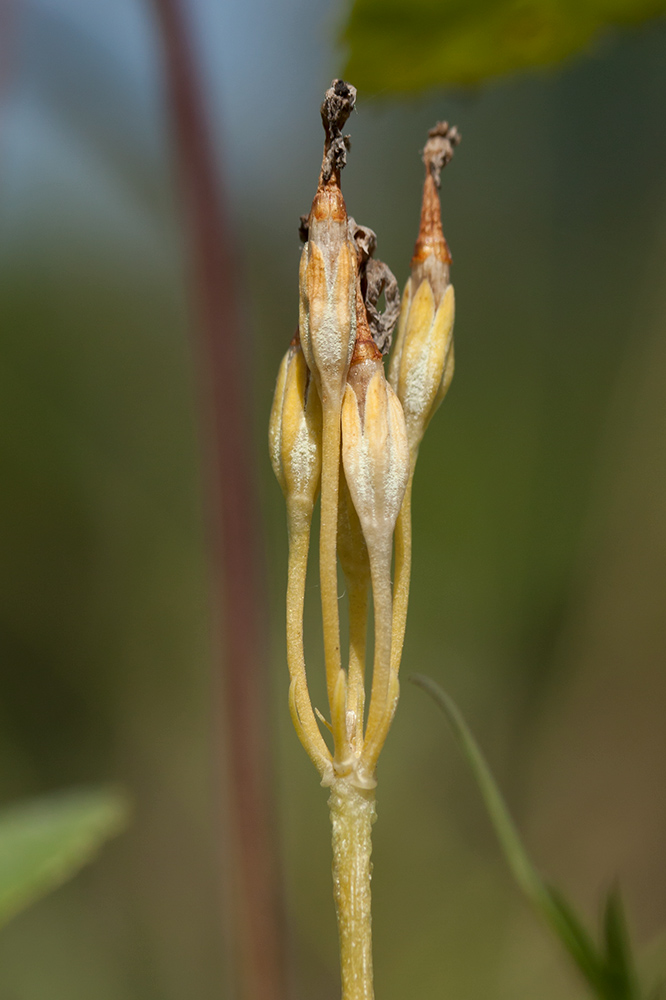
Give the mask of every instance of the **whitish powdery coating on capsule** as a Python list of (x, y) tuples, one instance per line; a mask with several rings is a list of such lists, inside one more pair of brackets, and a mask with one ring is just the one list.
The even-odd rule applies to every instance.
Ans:
[(294, 491), (296, 495), (303, 493), (307, 488), (315, 471), (317, 463), (319, 448), (304, 420), (296, 436), (291, 453), (291, 469), (294, 482)]

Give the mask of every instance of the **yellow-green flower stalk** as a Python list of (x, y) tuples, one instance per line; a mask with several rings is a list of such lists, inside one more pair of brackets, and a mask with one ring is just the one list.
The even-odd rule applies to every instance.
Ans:
[(338, 521), (338, 556), (346, 581), (348, 600), (349, 626), (349, 655), (347, 679), (347, 695), (346, 716), (347, 734), (352, 755), (358, 757), (362, 751), (364, 735), (365, 675), (369, 595), (371, 576), (369, 559), (362, 528), (351, 497), (344, 472), (344, 468), (341, 463)]
[[(397, 688), (390, 682), (392, 602), (390, 574), (393, 531), (409, 473), (409, 450), (401, 405), (385, 378), (381, 356), (370, 335), (365, 308), (359, 291), (357, 298), (357, 338), (342, 406), (342, 451), (348, 522), (341, 524), (340, 551), (346, 578), (367, 589), (369, 567), (372, 584), (375, 628), (375, 656), (367, 727), (362, 740), (363, 667), (351, 658), (344, 715), (347, 721), (346, 755), (337, 758), (329, 802), (333, 833), (333, 879), (339, 933), (343, 1000), (372, 1000), (371, 867), (371, 830), (375, 817), (375, 765), (397, 701)], [(351, 657), (355, 655), (354, 634), (365, 630), (366, 602), (350, 610)], [(350, 498), (358, 521), (348, 515)], [(365, 655), (365, 641), (358, 634), (357, 641)]]
[(357, 765), (358, 781), (365, 784), (374, 782), (375, 765), (393, 715), (398, 695), (397, 676), (391, 678), (391, 632), (392, 610), (391, 573), (394, 527), (401, 507), (410, 470), (408, 440), (402, 406), (385, 377), (381, 355), (370, 335), (362, 302), (358, 303), (360, 327), (342, 407), (342, 456), (346, 480), (359, 519), (368, 553), (372, 582), (375, 628), (375, 651), (370, 702), (363, 750)]
[[(406, 613), (410, 558), (409, 493), (420, 440), (428, 422), (447, 388), (452, 374), (453, 291), (449, 284), (449, 254), (441, 230), (437, 189), (439, 171), (457, 138), (456, 130), (434, 129), (424, 154), (427, 170), (421, 225), (401, 317), (397, 343), (387, 381), (380, 349), (389, 338), (398, 299), (395, 280), (386, 267), (373, 259), (375, 234), (349, 220), (339, 182), (348, 143), (340, 131), (354, 104), (355, 89), (340, 81), (334, 81), (321, 108), (327, 138), (319, 183), (309, 216), (301, 224), (305, 239), (300, 268), (299, 332), (280, 365), (268, 436), (273, 465), (287, 501), (289, 532), (289, 579), (287, 593), (287, 655), (290, 674), (290, 706), (296, 731), (330, 792), (334, 891), (340, 943), (342, 1000), (373, 1000), (371, 909), (371, 830), (375, 817), (376, 764), (397, 707), (398, 673)], [(321, 491), (320, 573), (325, 665), (331, 724), (316, 712), (333, 736), (332, 752), (323, 738), (309, 697), (303, 646), (303, 617), (306, 568), (314, 504)], [(350, 630), (349, 662), (345, 671), (340, 650), (337, 567), (338, 557), (347, 581)], [(374, 612), (374, 658), (367, 718), (365, 672), (368, 601), (371, 586)], [(396, 587), (390, 585), (394, 532), (396, 536)], [(381, 317), (375, 306), (383, 288), (388, 308)]]
[(411, 265), (411, 273), (404, 292), (395, 345), (389, 366), (388, 378), (403, 406), (410, 451), (410, 477), (396, 527), (392, 652), (392, 670), (397, 673), (404, 642), (411, 570), (411, 500), (413, 477), (420, 444), (428, 424), (447, 392), (454, 373), (453, 325), (454, 321), (454, 290), (450, 282), (451, 255), (442, 230), (439, 194), (440, 172), (452, 157), (454, 148), (460, 140), (457, 130), (442, 122), (431, 129), (423, 153), (425, 171), (420, 226)]

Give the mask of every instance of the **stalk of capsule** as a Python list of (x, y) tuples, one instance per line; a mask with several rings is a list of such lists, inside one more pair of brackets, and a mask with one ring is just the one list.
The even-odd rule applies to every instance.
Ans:
[(338, 521), (338, 555), (345, 578), (348, 597), (349, 623), (349, 656), (347, 682), (346, 726), (351, 758), (359, 757), (363, 747), (363, 731), (365, 696), (365, 671), (369, 594), (371, 573), (367, 549), (361, 526), (341, 464)]
[(356, 334), (355, 292), (358, 266), (356, 249), (339, 183), (341, 161), (335, 159), (335, 142), (340, 143), (339, 131), (354, 103), (355, 91), (337, 80), (326, 96), (322, 111), (327, 136), (319, 184), (307, 222), (308, 238), (301, 255), (299, 321), (304, 355), (320, 394), (323, 418), (320, 547), (320, 579), (327, 687), (335, 745), (336, 766), (348, 756), (346, 733), (346, 677), (342, 668), (340, 652), (336, 552), (340, 448), (340, 415), (341, 401)]
[(455, 306), (454, 291), (449, 279), (451, 257), (442, 229), (438, 188), (440, 171), (450, 158), (459, 139), (458, 132), (442, 122), (431, 130), (424, 152), (426, 171), (423, 193), (420, 227), (403, 300), (395, 345), (389, 367), (388, 378), (403, 406), (410, 450), (410, 476), (396, 527), (395, 550), (395, 578), (392, 641), (392, 672), (397, 673), (402, 653), (406, 623), (411, 567), (411, 500), (413, 477), (420, 444), (427, 427), (449, 388), (454, 372), (453, 326)]
[(289, 700), (293, 722), (300, 739), (324, 780), (330, 776), (332, 768), (331, 756), (318, 728), (308, 691), (303, 644), (303, 614), (306, 574), (312, 516), (320, 485), (322, 421), (320, 400), (306, 364), (297, 336), (285, 354), (279, 370), (269, 426), (269, 449), (274, 471), (285, 496), (287, 506), (289, 545), (289, 560), (287, 598), (287, 657), (290, 676)]
[(398, 693), (397, 678), (391, 678), (391, 627), (392, 617), (391, 564), (394, 526), (402, 503), (409, 474), (409, 453), (407, 433), (401, 404), (384, 375), (381, 356), (368, 332), (358, 336), (342, 407), (342, 456), (345, 475), (367, 546), (372, 582), (375, 629), (375, 653), (370, 701), (364, 747), (358, 768), (359, 781), (372, 782), (376, 762), (395, 708)]

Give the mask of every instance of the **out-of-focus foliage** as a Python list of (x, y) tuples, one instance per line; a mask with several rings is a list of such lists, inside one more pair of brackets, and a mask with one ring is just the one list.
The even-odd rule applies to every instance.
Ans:
[(618, 889), (613, 889), (608, 895), (603, 912), (602, 944), (598, 947), (577, 916), (572, 906), (562, 893), (545, 882), (535, 868), (525, 848), (489, 766), (478, 744), (456, 704), (441, 687), (428, 678), (418, 675), (411, 679), (431, 696), (444, 714), (459, 745), (472, 770), (505, 858), (518, 884), (536, 911), (542, 916), (573, 961), (597, 1000), (640, 1000), (644, 995), (639, 987), (631, 945), (627, 932), (624, 910)]
[(121, 831), (126, 824), (128, 809), (125, 797), (116, 790), (81, 790), (52, 795), (5, 808), (0, 815), (0, 926), (37, 899), (60, 885), (93, 859), (104, 842)]
[(390, 93), (413, 92), (436, 86), (476, 84), (488, 78), (528, 68), (556, 63), (585, 47), (606, 28), (633, 24), (666, 11), (664, 0), (355, 0), (343, 35), (350, 48), (345, 74), (358, 87), (373, 92)]

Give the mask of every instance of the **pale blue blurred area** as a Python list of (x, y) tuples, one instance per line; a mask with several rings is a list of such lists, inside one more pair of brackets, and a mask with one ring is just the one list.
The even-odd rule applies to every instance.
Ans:
[[(157, 224), (151, 178), (165, 170), (168, 128), (161, 85), (161, 56), (150, 5), (124, 0), (111, 4), (55, 0), (13, 0), (10, 22), (14, 65), (2, 111), (3, 184), (2, 219), (3, 242), (13, 245), (32, 218), (66, 206), (75, 227), (104, 210), (134, 227)], [(308, 148), (315, 164), (320, 144), (311, 94), (319, 92), (331, 78), (335, 61), (332, 38), (341, 14), (330, 3), (275, 4), (260, 2), (216, 4), (199, 0), (189, 5), (191, 31), (205, 89), (212, 133), (223, 164), (232, 204), (265, 201), (270, 210), (271, 188), (301, 190), (313, 171), (305, 156)]]
[[(360, 93), (344, 187), (350, 213), (378, 232), (379, 254), (405, 282), (418, 219), (424, 135), (438, 117), (456, 121), (464, 136), (442, 186), (444, 225), (455, 258), (457, 374), (424, 443), (415, 482), (414, 578), (403, 672), (430, 672), (459, 699), (481, 737), (540, 866), (565, 884), (591, 920), (601, 889), (619, 873), (641, 942), (666, 925), (665, 806), (666, 510), (663, 263), (666, 247), (666, 28), (659, 22), (602, 43), (558, 71), (495, 82), (482, 91), (390, 103)], [(0, 997), (15, 1000), (200, 1000), (224, 996), (216, 829), (213, 819), (210, 616), (200, 476), (201, 438), (188, 264), (152, 6), (137, 0), (12, 0), (12, 65), (0, 102), (0, 619), (0, 794), (3, 800), (106, 777), (126, 783), (137, 805), (133, 829), (77, 880), (18, 919), (0, 936)], [(314, 194), (321, 150), (319, 102), (342, 60), (335, 41), (345, 11), (342, 3), (196, 0), (188, 5), (223, 189), (231, 210), (255, 415), (256, 456), (269, 582), (276, 772), (294, 997), (334, 998), (338, 993), (326, 797), (292, 731), (286, 706), (283, 623), (286, 546), (284, 509), (266, 457), (265, 428), (277, 364), (293, 333), (297, 312), (298, 221)], [(425, 696), (404, 683), (401, 705), (381, 763), (374, 876), (378, 997), (571, 1000), (584, 994), (516, 896), (460, 759)], [(316, 704), (325, 702), (314, 572), (308, 583), (307, 654)]]

